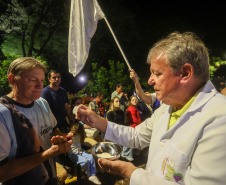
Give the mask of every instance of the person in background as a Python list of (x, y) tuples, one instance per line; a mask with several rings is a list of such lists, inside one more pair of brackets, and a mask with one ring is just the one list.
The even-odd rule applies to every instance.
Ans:
[(127, 117), (127, 123), (128, 121), (129, 126), (135, 128), (137, 126), (141, 123), (140, 113), (137, 106), (138, 104), (138, 98), (134, 95), (133, 95), (130, 97), (129, 106), (126, 113)]
[[(91, 127), (85, 124), (81, 123), (79, 126), (79, 130), (85, 134), (83, 134), (84, 138), (82, 139), (84, 146), (85, 146), (89, 148), (90, 148), (98, 142), (92, 138), (87, 137), (85, 130), (86, 129), (91, 129)], [(71, 101), (71, 106), (73, 115), (75, 116), (77, 112), (77, 109), (80, 104), (82, 104), (82, 99), (79, 97), (74, 96)]]
[[(140, 113), (137, 107), (138, 103), (138, 98), (134, 95), (133, 95), (130, 97), (129, 106), (126, 113), (127, 118), (127, 122), (129, 126), (134, 128), (141, 123)], [(130, 148), (125, 146), (123, 146), (123, 150), (121, 156), (127, 160), (128, 161), (133, 161), (134, 159), (133, 154), (135, 149)], [(134, 152), (138, 153), (137, 151)]]
[(139, 78), (136, 72), (132, 69), (130, 72), (130, 77), (133, 81), (135, 86), (135, 90), (139, 98), (147, 105), (151, 105), (152, 110), (152, 114), (157, 108), (159, 108), (162, 103), (157, 99), (156, 93), (154, 93), (144, 92), (139, 82)]
[(151, 97), (149, 98), (152, 98), (152, 104), (150, 104), (146, 103), (146, 104), (149, 109), (150, 111), (151, 109), (151, 114), (153, 114), (155, 110), (159, 108), (161, 106), (162, 102), (157, 99), (157, 97), (156, 93), (151, 93), (148, 91), (146, 91), (145, 94)]
[(159, 41), (150, 49), (147, 60), (150, 65), (150, 70), (151, 74), (147, 84), (152, 85), (157, 95), (158, 100), (164, 103), (155, 111), (153, 115), (135, 128), (119, 125), (100, 118), (92, 111), (85, 106), (79, 105), (77, 118), (89, 125), (98, 129), (105, 133), (105, 139), (115, 142), (123, 146), (134, 148), (142, 148), (149, 146), (148, 160), (145, 169), (138, 168), (131, 163), (122, 161), (111, 161), (104, 159), (98, 159), (99, 165), (109, 173), (121, 175), (130, 178), (130, 185), (179, 185), (194, 185), (198, 184), (213, 185), (225, 185), (226, 179), (226, 172), (225, 168), (226, 160), (226, 152), (225, 148), (226, 134), (226, 97), (217, 91), (212, 83), (209, 79), (210, 75), (208, 50), (205, 45), (194, 33), (188, 32), (182, 33), (174, 32)]
[(226, 95), (226, 93), (225, 80), (223, 79), (222, 78), (220, 84), (219, 82), (219, 87), (217, 86), (216, 88), (220, 88), (218, 90), (221, 94)]
[(124, 103), (125, 101), (125, 106), (127, 109), (128, 105), (128, 100), (129, 102), (128, 93), (126, 91), (124, 94), (125, 99)]
[[(56, 173), (55, 163), (53, 157), (63, 153), (67, 152), (72, 143), (71, 136), (66, 134), (61, 134), (56, 127), (57, 122), (47, 102), (42, 98), (40, 96), (45, 78), (46, 66), (38, 60), (30, 57), (23, 57), (15, 60), (11, 63), (8, 69), (8, 80), (12, 90), (9, 94), (1, 98), (0, 109), (0, 158), (0, 181), (2, 185), (8, 184), (39, 185), (57, 185), (57, 175), (62, 185), (66, 177), (66, 172), (58, 163), (57, 166), (58, 176)], [(53, 136), (53, 131), (59, 135)]]
[(116, 85), (116, 89), (111, 95), (111, 99), (115, 98), (113, 97), (118, 97), (120, 100), (120, 109), (124, 112), (125, 112), (127, 107), (126, 105), (128, 101), (128, 100), (125, 96), (123, 91), (123, 87), (122, 84), (118, 84)]
[(53, 113), (57, 121), (57, 125), (61, 132), (66, 133), (69, 131), (69, 125), (67, 120), (66, 117), (68, 118), (69, 122), (73, 122), (74, 119), (70, 109), (69, 106), (69, 101), (67, 95), (67, 94), (64, 88), (60, 87), (61, 79), (61, 74), (56, 70), (50, 70), (48, 74), (48, 79), (50, 83), (50, 85), (45, 87), (42, 91), (41, 96), (43, 98), (49, 103), (51, 110)]
[(97, 92), (96, 97), (96, 98), (89, 103), (89, 108), (95, 112), (95, 113), (101, 117), (104, 117), (105, 115), (105, 106), (103, 102), (104, 96), (102, 92)]
[[(78, 106), (81, 104), (82, 104), (82, 99), (79, 97), (74, 96), (71, 100), (71, 109), (74, 116), (76, 115)], [(92, 128), (84, 124), (84, 126), (83, 124), (84, 128)]]
[(223, 95), (226, 95), (226, 87), (222, 89), (221, 92)]
[(125, 125), (125, 116), (124, 112), (120, 109), (120, 102), (118, 97), (114, 97), (111, 101), (109, 111), (107, 113), (106, 119), (109, 121), (122, 125)]
[(138, 99), (138, 103), (137, 107), (139, 111), (140, 115), (141, 121), (143, 121), (150, 117), (152, 113), (148, 106), (147, 107), (147, 103), (146, 105), (140, 98), (139, 100), (139, 97), (137, 97)]
[(79, 97), (76, 96), (72, 97), (71, 101), (71, 105), (72, 111), (75, 106), (80, 106), (78, 105), (82, 104), (82, 99)]
[(96, 174), (96, 167), (95, 160), (92, 155), (83, 149), (82, 150), (82, 145), (84, 142), (84, 129), (78, 129), (80, 128), (80, 124), (78, 122), (76, 123), (70, 123), (70, 133), (73, 135), (71, 148), (70, 148), (68, 152), (70, 160), (73, 162), (77, 164), (80, 164), (81, 166), (85, 171), (88, 177), (89, 181), (93, 182), (95, 184), (101, 184), (101, 183), (97, 177)]

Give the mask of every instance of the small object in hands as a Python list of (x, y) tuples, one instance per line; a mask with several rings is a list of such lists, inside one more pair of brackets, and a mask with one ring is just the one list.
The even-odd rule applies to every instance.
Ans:
[(91, 176), (87, 179), (90, 179), (88, 180), (94, 183), (94, 184), (101, 185), (102, 184), (97, 177), (98, 176)]
[[(78, 111), (78, 106), (75, 106), (73, 109), (73, 114), (75, 114), (76, 115)], [(76, 119), (74, 121), (75, 123), (79, 123), (79, 124), (83, 125), (85, 124), (81, 121)]]
[(73, 109), (73, 114), (76, 115), (78, 111), (78, 106), (75, 106)]
[(97, 157), (102, 158), (111, 158), (112, 156), (110, 153), (104, 152), (100, 154), (97, 154)]
[(95, 159), (104, 158), (110, 160), (116, 160), (120, 158), (120, 155), (122, 151), (122, 149), (118, 144), (111, 142), (100, 142), (96, 144), (92, 147), (91, 152)]

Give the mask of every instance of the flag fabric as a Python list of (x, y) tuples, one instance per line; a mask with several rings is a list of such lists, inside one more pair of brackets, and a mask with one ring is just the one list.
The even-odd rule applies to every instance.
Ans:
[(69, 29), (68, 52), (68, 60), (69, 72), (75, 76), (82, 70), (88, 57), (90, 46), (90, 42), (96, 30), (97, 26), (98, 20), (102, 19), (105, 16), (98, 3), (96, 0), (71, 0), (71, 4), (70, 21)]

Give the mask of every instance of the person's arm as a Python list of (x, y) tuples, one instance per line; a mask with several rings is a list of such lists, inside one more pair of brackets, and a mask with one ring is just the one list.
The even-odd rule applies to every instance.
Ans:
[(112, 161), (105, 159), (102, 158), (98, 160), (98, 164), (109, 173), (118, 175), (129, 178), (130, 180), (130, 185), (141, 185), (139, 184), (146, 185), (157, 185), (155, 184), (162, 185), (178, 185), (178, 183), (163, 179), (160, 178), (156, 176), (152, 176), (149, 172), (141, 168), (135, 167), (132, 163), (118, 160), (119, 161)]
[(65, 108), (66, 114), (68, 118), (68, 119), (70, 122), (74, 120), (74, 117), (69, 107), (69, 104), (67, 103), (65, 103)]
[(146, 103), (147, 104), (152, 104), (152, 95), (150, 94), (146, 94), (144, 93), (142, 88), (139, 82), (139, 79), (137, 73), (132, 69), (130, 72), (130, 78), (133, 80), (135, 87), (136, 92), (140, 99)]
[(52, 147), (45, 151), (29, 156), (9, 161), (4, 164), (0, 166), (0, 182), (3, 182), (25, 173), (35, 167), (39, 165), (46, 160), (62, 153), (63, 153), (67, 152), (72, 143), (71, 136), (64, 136), (66, 137), (60, 136), (55, 136), (51, 139), (52, 145), (53, 143)]
[[(105, 139), (112, 141), (119, 144), (123, 146), (127, 146), (131, 148), (135, 148), (133, 147), (140, 148), (142, 145), (142, 148), (148, 146), (151, 139), (151, 135), (153, 127), (153, 119), (152, 122), (150, 117), (148, 122), (147, 120), (139, 125), (135, 128), (122, 126), (109, 122), (108, 125), (105, 135)], [(148, 171), (143, 169), (135, 167), (132, 163), (121, 161), (109, 161), (102, 159), (98, 161), (99, 165), (103, 168), (109, 173), (111, 173), (124, 176), (130, 178), (130, 184), (133, 185), (141, 185), (139, 184), (146, 185), (178, 185), (178, 183), (168, 181), (168, 180), (160, 178), (156, 176), (150, 175), (152, 174)]]
[(68, 118), (69, 122), (73, 122), (74, 118), (74, 117), (70, 108), (69, 107), (69, 100), (66, 92), (64, 89), (65, 102), (64, 106), (67, 118)]
[(112, 161), (102, 158), (98, 160), (98, 165), (99, 163), (100, 167), (107, 171), (109, 173), (119, 175), (125, 177), (130, 178), (132, 174), (137, 168), (138, 167), (135, 167), (132, 163), (118, 160), (116, 161)]
[(100, 117), (93, 111), (88, 107), (84, 105), (79, 105), (78, 108), (76, 118), (80, 120), (84, 123), (91, 127), (95, 128), (102, 132), (103, 133), (105, 133), (107, 126), (107, 120), (101, 117)]
[(147, 171), (141, 168), (135, 167), (132, 163), (118, 160), (119, 161), (112, 161), (105, 159), (102, 158), (98, 160), (98, 164), (109, 173), (118, 175), (129, 178), (130, 180), (130, 185), (141, 185), (139, 184), (146, 185), (157, 185), (155, 184), (162, 185), (178, 185), (178, 183), (173, 182), (153, 176)]
[(119, 97), (120, 100), (124, 95), (124, 92), (122, 90), (119, 94), (118, 98)]
[[(208, 115), (203, 116), (206, 122), (206, 127), (201, 129), (199, 128), (195, 128), (200, 130), (200, 134), (197, 143), (193, 145), (196, 148), (192, 156), (191, 162), (187, 166), (185, 174), (183, 178), (184, 182), (183, 184), (187, 185), (187, 184), (191, 185), (195, 184), (216, 185), (225, 185), (226, 179), (226, 172), (225, 168), (226, 158), (225, 144), (226, 136), (225, 132), (226, 128), (226, 120), (225, 116), (220, 117), (213, 119), (213, 117)], [(148, 171), (141, 169), (137, 169), (132, 173), (130, 183), (132, 185), (137, 185), (141, 184), (146, 185), (146, 184), (151, 185), (159, 184), (160, 185), (164, 184), (169, 185), (175, 185), (179, 183), (167, 181), (156, 176), (152, 176)], [(212, 109), (212, 111), (206, 113), (213, 115), (215, 110)], [(189, 139), (186, 143), (189, 145)], [(220, 108), (216, 111), (223, 110)], [(196, 136), (194, 133), (194, 137)]]

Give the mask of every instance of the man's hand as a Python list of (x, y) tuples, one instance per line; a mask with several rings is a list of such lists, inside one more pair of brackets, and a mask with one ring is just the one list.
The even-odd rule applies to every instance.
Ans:
[(51, 139), (52, 147), (48, 150), (51, 150), (48, 152), (51, 152), (53, 156), (58, 155), (64, 153), (66, 153), (69, 149), (72, 143), (72, 135), (70, 134), (64, 134), (62, 133), (61, 135), (57, 135), (52, 137)]
[(123, 176), (124, 177), (130, 178), (132, 174), (137, 168), (138, 167), (135, 167), (132, 163), (128, 162), (120, 161), (121, 160), (113, 161), (112, 161), (105, 159), (102, 158), (98, 160), (98, 165), (99, 163), (100, 167), (107, 171), (109, 173), (110, 173)]
[(137, 73), (132, 69), (130, 72), (130, 78), (134, 81), (139, 80), (138, 77)]
[(91, 109), (84, 105), (79, 105), (78, 108), (77, 112), (76, 119), (80, 120), (84, 123), (93, 128), (96, 128), (102, 132), (105, 133), (107, 125), (107, 121), (103, 118), (99, 117), (96, 113), (91, 110)]
[(119, 94), (119, 95), (121, 98), (124, 94), (125, 93), (121, 91)]
[(60, 135), (53, 136), (51, 139), (51, 141), (52, 145), (56, 145), (60, 143), (66, 142), (72, 140), (72, 136), (73, 137), (71, 133), (65, 134), (67, 133), (60, 133)]

